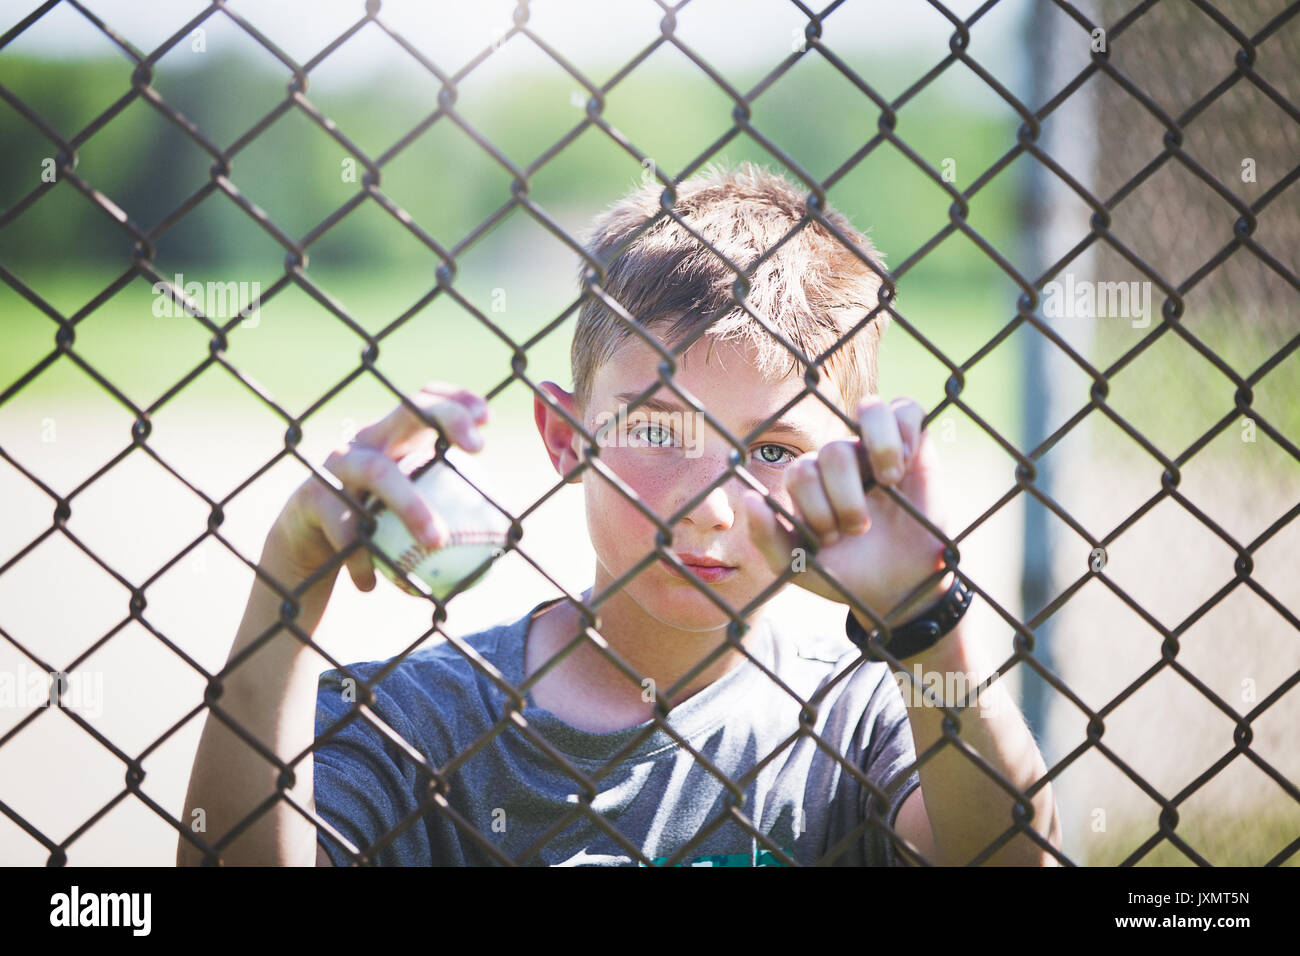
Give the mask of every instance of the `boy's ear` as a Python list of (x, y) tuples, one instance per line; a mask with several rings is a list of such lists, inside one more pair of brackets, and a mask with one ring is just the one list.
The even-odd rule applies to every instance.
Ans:
[[(563, 478), (580, 463), (579, 444), (585, 440), (563, 415), (554, 409), (539, 395), (534, 395), (534, 417), (541, 437), (556, 470)], [(574, 394), (547, 380), (540, 384), (540, 388), (558, 405), (565, 409), (574, 420), (580, 420)], [(572, 483), (581, 483), (581, 475), (568, 479)]]

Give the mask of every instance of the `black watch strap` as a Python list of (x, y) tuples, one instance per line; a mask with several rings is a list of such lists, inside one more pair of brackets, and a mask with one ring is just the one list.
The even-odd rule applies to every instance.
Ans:
[[(913, 620), (892, 628), (890, 638), (884, 648), (896, 659), (904, 659), (929, 648), (954, 629), (957, 623), (970, 606), (974, 593), (957, 575), (952, 585), (944, 596)], [(866, 632), (850, 609), (847, 616), (846, 629), (848, 638), (857, 646), (865, 649), (868, 639), (879, 631)]]

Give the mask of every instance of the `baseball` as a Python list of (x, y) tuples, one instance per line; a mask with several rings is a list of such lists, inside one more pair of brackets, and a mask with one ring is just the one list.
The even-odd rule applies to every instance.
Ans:
[[(377, 517), (372, 542), (400, 568), (401, 575), (376, 555), (374, 562), (386, 576), (409, 594), (423, 596), (403, 578), (409, 573), (423, 582), (438, 600), (442, 600), (468, 577), (470, 586), (480, 580), (494, 559), (502, 554), (508, 542), (509, 520), (464, 479), (440, 460), (414, 479), (415, 486), (433, 510), (441, 516), (451, 532), (451, 541), (442, 547), (432, 550), (414, 539), (399, 517), (386, 508)], [(457, 457), (452, 463), (478, 486), (489, 490), (465, 469)]]

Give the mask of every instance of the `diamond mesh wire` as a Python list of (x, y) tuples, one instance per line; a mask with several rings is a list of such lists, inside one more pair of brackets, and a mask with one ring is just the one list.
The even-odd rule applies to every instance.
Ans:
[[(965, 20), (933, 2), (952, 27), (950, 53), (894, 100), (883, 98), (822, 40), (822, 23), (841, 3), (819, 11), (794, 3), (807, 19), (806, 40), (749, 93), (738, 90), (674, 32), (678, 7), (660, 2), (661, 30), (625, 68), (599, 86), (529, 26), (529, 3), (520, 0), (510, 29), (456, 73), (446, 72), (386, 22), (380, 2), (367, 1), (356, 22), (309, 60), (299, 63), (252, 23), (217, 0), (150, 52), (140, 51), (78, 0), (50, 0), (0, 37), (0, 51), (61, 3), (78, 11), (136, 64), (130, 86), (110, 107), (70, 137), (1, 85), (0, 96), (53, 150), (57, 175), (112, 221), (132, 246), (124, 271), (79, 311), (67, 316), (1, 262), (0, 278), (50, 320), (55, 349), (0, 392), (3, 406), (59, 358), (72, 362), (136, 416), (132, 446), (91, 474), (71, 495), (61, 496), (1, 446), (0, 455), (54, 502), (54, 525), (0, 563), (3, 575), (50, 535), (63, 534), (132, 592), (130, 618), (62, 667), (1, 629), (0, 636), (44, 671), (71, 671), (131, 620), (139, 623), (209, 681), (204, 701), (142, 753), (126, 752), (70, 709), (66, 714), (127, 768), (125, 791), (63, 839), (46, 834), (1, 800), (0, 812), (48, 850), (51, 865), (65, 863), (68, 848), (126, 795), (138, 798), (214, 861), (227, 844), (280, 800), (325, 828), (289, 791), (300, 756), (286, 762), (238, 727), (222, 706), (222, 679), (239, 661), (211, 674), (144, 616), (148, 585), (207, 538), (224, 545), (282, 597), (281, 621), (248, 650), (249, 656), (284, 629), (311, 645), (342, 673), (357, 676), (296, 624), (301, 594), (335, 574), (351, 552), (341, 553), (295, 586), (270, 579), (222, 535), (230, 500), (282, 460), (294, 459), (350, 508), (364, 509), (299, 450), (305, 421), (360, 376), (380, 383), (426, 424), (434, 424), (378, 366), (379, 351), (409, 315), (373, 333), (313, 282), (305, 267), (314, 245), (359, 208), (372, 203), (438, 259), (436, 296), (449, 298), (511, 350), (511, 363), (488, 399), (519, 383), (563, 413), (528, 369), (528, 353), (588, 298), (597, 298), (664, 357), (661, 387), (698, 412), (738, 452), (730, 469), (674, 515), (656, 515), (595, 455), (578, 468), (583, 480), (608, 482), (661, 531), (657, 548), (604, 592), (587, 597), (569, 592), (530, 554), (520, 528), (565, 482), (523, 511), (511, 514), (511, 550), (579, 608), (587, 624), (568, 649), (588, 640), (638, 685), (642, 676), (599, 639), (599, 608), (636, 575), (658, 560), (680, 565), (670, 546), (673, 526), (715, 487), (737, 478), (763, 490), (738, 464), (751, 436), (732, 434), (674, 380), (670, 368), (692, 339), (664, 351), (602, 287), (608, 260), (598, 261), (529, 195), (530, 180), (583, 131), (594, 128), (652, 173), (665, 189), (664, 216), (721, 256), (671, 207), (676, 185), (698, 171), (731, 139), (742, 134), (765, 146), (807, 191), (805, 224), (815, 222), (851, 244), (825, 215), (829, 190), (874, 150), (888, 144), (908, 157), (951, 202), (949, 224), (882, 276), (880, 300), (864, 308), (859, 327), (884, 314), (950, 369), (944, 400), (926, 415), (926, 425), (953, 408), (977, 422), (1016, 463), (1017, 488), (948, 540), (947, 565), (1015, 632), (1014, 653), (997, 670), (1029, 669), (1087, 716), (1087, 740), (1034, 786), (1047, 786), (1086, 751), (1102, 754), (1162, 807), (1158, 830), (1134, 857), (1167, 841), (1198, 863), (1206, 860), (1176, 833), (1178, 805), (1241, 753), (1298, 801), (1296, 784), (1251, 748), (1252, 724), (1300, 680), (1298, 671), (1242, 714), (1177, 661), (1179, 635), (1234, 587), (1248, 587), (1296, 630), (1296, 614), (1252, 577), (1252, 555), (1300, 512), (1297, 504), (1244, 544), (1178, 491), (1180, 471), (1215, 435), (1247, 416), (1289, 459), (1300, 460), (1294, 437), (1252, 405), (1252, 389), (1296, 351), (1295, 199), (1297, 111), (1293, 79), (1255, 68), (1262, 54), (1295, 49), (1297, 4), (1252, 21), (1204, 2), (1106, 7), (1096, 21), (1076, 6), (1053, 0), (1084, 39), (1103, 23), (1111, 52), (1095, 52), (1078, 77), (1037, 108), (1023, 102), (968, 53), (971, 27), (996, 4), (987, 3)], [(1236, 576), (1182, 625), (1171, 630), (1148, 618), (1166, 636), (1161, 662), (1102, 707), (1091, 706), (1034, 654), (1036, 625), (1059, 609), (1097, 573), (1080, 574), (1035, 620), (1022, 621), (958, 566), (961, 542), (1022, 491), (1092, 542), (1111, 543), (1156, 502), (1171, 497), (1238, 552)], [(231, 334), (249, 310), (221, 323), (154, 266), (169, 232), (209, 197), (228, 199), (284, 250), (284, 274), (260, 296), (263, 307), (296, 287), (365, 342), (358, 365), (298, 416), (291, 413), (229, 358)], [(401, 658), (359, 681), (359, 703), (349, 719), (365, 721), (415, 767), (429, 794), (417, 809), (372, 847), (351, 847), (362, 864), (429, 812), (444, 815), (496, 862), (529, 864), (548, 840), (578, 821), (600, 829), (639, 863), (652, 862), (591, 805), (601, 786), (521, 721), (504, 723), (441, 767), (413, 749), (374, 711), (372, 691)], [(137, 448), (206, 501), (209, 529), (150, 579), (135, 584), (116, 573), (65, 526), (76, 497)], [(218, 367), (284, 420), (284, 449), (223, 500), (212, 500), (150, 448), (151, 419), (207, 369)], [(229, 833), (204, 839), (141, 788), (144, 759), (183, 725), (208, 710), (281, 771), (281, 791)], [(214, 16), (228, 18), (281, 64), (289, 77), (284, 99), (223, 149), (153, 86), (155, 63)], [(500, 220), (516, 210), (526, 214), (587, 264), (579, 300), (530, 338), (521, 342), (456, 289), (457, 262)], [(314, 104), (307, 90), (312, 72), (362, 28), (373, 22), (441, 84), (435, 112), (381, 154), (372, 156)], [(1173, 797), (1164, 795), (1104, 740), (1104, 718), (1157, 671), (1171, 668), (1237, 723), (1234, 750)], [(78, 325), (128, 285), (142, 281), (165, 288), (209, 336), (209, 357), (143, 408), (77, 352)], [(588, 93), (584, 117), (570, 132), (527, 165), (517, 165), (457, 110), (458, 86), (507, 41), (533, 43)], [(674, 46), (734, 102), (733, 126), (675, 175), (667, 175), (602, 115), (605, 99), (638, 63), (664, 44)], [(78, 173), (77, 154), (115, 116), (136, 100), (147, 104), (211, 158), (210, 177), (156, 225), (145, 227)], [(965, 363), (954, 362), (893, 304), (898, 283), (943, 241), (959, 232), (1023, 290), (1010, 328)], [(963, 376), (1009, 333), (1021, 327), (1046, 337), (1095, 382), (1091, 401), (1035, 448), (1020, 449), (963, 399)], [(575, 782), (580, 798), (519, 857), (510, 859), (447, 798), (456, 769), (508, 729), (525, 737)], [(357, 194), (301, 236), (281, 227), (236, 184), (239, 154), (288, 114), (304, 117), (335, 141), (363, 169)], [(429, 233), (383, 190), (384, 169), (430, 125), (458, 126), (512, 182), (495, 213), (453, 244)], [(1035, 481), (1036, 463), (1087, 416), (1103, 416), (1163, 465), (1162, 490), (1137, 512), (1097, 538)], [(878, 131), (825, 179), (814, 178), (753, 122), (753, 103), (804, 57), (820, 57), (841, 73), (879, 110)], [(1236, 385), (1235, 406), (1181, 452), (1172, 456), (1106, 402), (1108, 380), (1159, 337), (1178, 337)], [(1043, 288), (1092, 245), (1132, 267), (1160, 290), (1160, 317), (1130, 353), (1098, 368), (1040, 318)], [(896, 133), (899, 108), (959, 62), (978, 77), (1022, 119), (1016, 143), (965, 189), (958, 189)], [(1041, 275), (1025, 275), (968, 222), (970, 202), (1022, 155), (1046, 167), (1092, 209), (1091, 232)], [(1106, 131), (1096, 183), (1071, 173), (1036, 144), (1043, 123), (1089, 79), (1105, 90), (1104, 116), (1143, 114), (1164, 127), (1163, 148)], [(1184, 318), (1191, 292), (1231, 263), (1249, 263), (1219, 305), (1259, 304), (1263, 344), (1244, 375), (1218, 354), (1231, 348)], [(1202, 114), (1245, 87), (1274, 119), (1278, 136), (1257, 148), (1261, 190), (1244, 194), (1230, 179), (1240, 164), (1208, 160), (1187, 146), (1207, 130), (1234, 149), (1233, 129), (1224, 119), (1209, 125)], [(1197, 98), (1174, 101), (1162, 82), (1185, 58), (1181, 43), (1145, 41), (1124, 59), (1125, 38), (1154, 23), (1158, 36), (1185, 36), (1191, 21), (1230, 62), (1218, 62)], [(736, 823), (779, 863), (795, 862), (747, 816), (743, 790), (774, 754), (761, 759), (747, 778), (733, 780), (680, 735), (676, 741), (733, 794), (732, 805), (665, 862), (682, 863), (714, 827)], [(434, 604), (434, 625), (411, 649), (433, 638), (447, 641), (519, 708), (541, 673), (512, 688), (443, 625), (453, 595)], [(1218, 200), (1194, 207), (1177, 186), (1135, 211), (1139, 187), (1161, 167), (1176, 163)], [(748, 607), (730, 607), (702, 583), (698, 590), (733, 620), (727, 644), (765, 669), (740, 643), (750, 613), (795, 576), (791, 569)], [(1023, 814), (1033, 793), (1017, 793), (1019, 812), (975, 864), (1021, 833), (1066, 863), (1073, 862), (1043, 840)], [(666, 717), (673, 693), (724, 654), (724, 646), (671, 687), (656, 691), (656, 717), (628, 750), (657, 730), (675, 734)], [(942, 743), (917, 756), (922, 764), (950, 745), (994, 778), (998, 771), (947, 729)], [(0, 214), (2, 230), (55, 187), (44, 181)], [(889, 634), (890, 608), (871, 608), (846, 590), (842, 600)], [(735, 306), (778, 335), (745, 301), (746, 274), (730, 262), (737, 275)], [(884, 489), (903, 510), (943, 539), (945, 535), (903, 497)], [(884, 830), (901, 854), (918, 855), (875, 816), (859, 827)], [(842, 769), (882, 800), (886, 799), (852, 762), (841, 760)], [(1267, 862), (1285, 863), (1300, 846), (1298, 836)], [(803, 367), (825, 359), (785, 343)], [(1169, 234), (1196, 236), (1199, 246), (1163, 244)], [(0, 738), (0, 748), (39, 715), (35, 712)], [(794, 513), (782, 513), (811, 543), (816, 538)], [(1112, 590), (1140, 616), (1142, 603), (1111, 584)], [(807, 391), (856, 429), (810, 382)], [(1237, 112), (1238, 129), (1256, 129), (1256, 116)], [(921, 595), (943, 575), (941, 570), (908, 595)], [(878, 646), (866, 656), (898, 663)], [(363, 539), (379, 562), (395, 562)], [(793, 694), (770, 673), (776, 694)]]

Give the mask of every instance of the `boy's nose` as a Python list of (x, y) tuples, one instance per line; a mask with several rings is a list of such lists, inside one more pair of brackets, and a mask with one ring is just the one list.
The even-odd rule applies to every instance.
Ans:
[[(738, 479), (734, 477), (720, 483), (709, 491), (707, 495), (683, 516), (683, 522), (693, 526), (698, 530), (709, 530), (728, 531), (734, 525), (736, 513), (729, 489), (730, 484)], [(684, 500), (699, 494), (699, 488)], [(712, 480), (716, 480), (719, 474), (715, 473)]]

